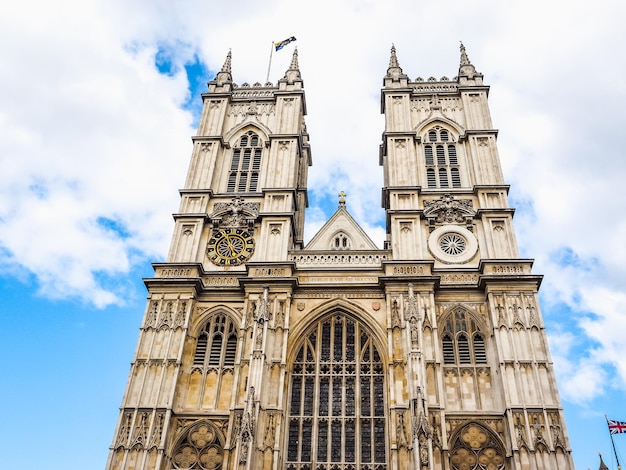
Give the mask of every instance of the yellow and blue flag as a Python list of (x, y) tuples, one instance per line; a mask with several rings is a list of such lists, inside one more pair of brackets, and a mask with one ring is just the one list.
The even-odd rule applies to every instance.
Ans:
[(295, 36), (291, 36), (291, 37), (280, 42), (274, 43), (275, 49), (277, 51), (278, 51), (283, 48), (283, 47), (296, 40)]

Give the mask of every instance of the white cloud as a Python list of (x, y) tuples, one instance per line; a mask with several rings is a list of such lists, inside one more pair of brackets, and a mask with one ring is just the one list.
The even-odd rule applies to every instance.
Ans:
[[(618, 358), (626, 343), (619, 335), (621, 294), (626, 276), (626, 217), (621, 207), (626, 161), (619, 141), (624, 123), (626, 64), (620, 58), (626, 7), (616, 1), (549, 3), (532, 0), (523, 3), (461, 2), (419, 4), (408, 0), (386, 2), (330, 1), (298, 4), (279, 0), (264, 2), (69, 2), (16, 4), (0, 20), (0, 40), (3, 44), (3, 69), (0, 75), (0, 258), (5, 270), (35, 272), (44, 295), (77, 297), (100, 306), (120, 301), (123, 291), (99, 281), (104, 276), (113, 279), (129, 270), (137, 256), (164, 257), (178, 203), (177, 188), (183, 185), (190, 152), (191, 115), (182, 109), (188, 93), (182, 66), (197, 54), (212, 71), (220, 68), (227, 52), (232, 47), (234, 79), (236, 83), (265, 81), (271, 43), (295, 34), (306, 92), (313, 161), (308, 186), (331, 201), (341, 189), (348, 193), (348, 209), (379, 245), (384, 238), (384, 215), (379, 203), (383, 169), (378, 166), (378, 148), (385, 123), (380, 112), (379, 92), (389, 59), (390, 44), (395, 42), (401, 66), (410, 77), (456, 76), (459, 39), (465, 42), (470, 58), (492, 87), (490, 96), (494, 125), (501, 129), (499, 143), (503, 169), (518, 209), (516, 224), (523, 253), (536, 258), (535, 271), (546, 274), (543, 289), (550, 304), (566, 303), (583, 337), (567, 344), (557, 357), (567, 358), (583, 343), (585, 362), (567, 375), (569, 391), (582, 387), (583, 373), (602, 378), (614, 366), (624, 383), (626, 375)], [(159, 74), (153, 63), (158, 50), (167, 50), (175, 64), (173, 76)], [(282, 76), (292, 57), (288, 50), (273, 54), (271, 82)], [(307, 237), (325, 221), (317, 207), (308, 212)], [(97, 222), (103, 217), (121, 227), (124, 237)], [(581, 388), (584, 400), (603, 392), (600, 386)]]

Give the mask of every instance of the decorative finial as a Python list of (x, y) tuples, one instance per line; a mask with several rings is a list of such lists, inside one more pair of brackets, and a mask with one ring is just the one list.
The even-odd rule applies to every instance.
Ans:
[(345, 206), (346, 201), (345, 198), (347, 195), (344, 191), (342, 191), (338, 194), (339, 200), (339, 205), (341, 206)]
[(471, 65), (471, 63), (467, 55), (465, 47), (461, 41), (460, 44), (460, 53), (461, 51), (460, 64), (461, 66), (466, 65)]

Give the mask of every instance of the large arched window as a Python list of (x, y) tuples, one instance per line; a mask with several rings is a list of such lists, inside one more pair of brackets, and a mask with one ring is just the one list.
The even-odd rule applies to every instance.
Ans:
[(487, 360), (484, 339), (482, 334), (476, 322), (469, 311), (459, 307), (449, 316), (442, 332), (442, 345), (444, 364), (486, 364)]
[(313, 462), (316, 470), (358, 470), (386, 468), (386, 448), (384, 378), (383, 363), (370, 335), (360, 323), (343, 314), (338, 313), (319, 322), (307, 335), (296, 355), (291, 378), (291, 398), (289, 406), (289, 423), (286, 461), (288, 470), (312, 469)]
[(458, 161), (457, 157), (456, 148), (448, 131), (438, 126), (436, 126), (428, 132), (424, 149), (427, 179), (427, 186), (430, 188), (456, 188), (461, 187), (461, 181)]
[(249, 131), (241, 137), (234, 147), (227, 188), (227, 192), (252, 192), (257, 191), (262, 152), (262, 143), (258, 135), (252, 131)]

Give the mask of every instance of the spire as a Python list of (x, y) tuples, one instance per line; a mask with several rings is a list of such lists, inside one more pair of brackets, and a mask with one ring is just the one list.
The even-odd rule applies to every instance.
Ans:
[(396, 53), (396, 49), (394, 44), (392, 44), (390, 57), (389, 66), (387, 70), (387, 74), (385, 78), (389, 77), (396, 80), (402, 76), (403, 74), (402, 68), (399, 65)]
[(214, 80), (218, 85), (222, 85), (227, 82), (232, 82), (231, 67), (231, 51), (229, 50), (225, 61), (220, 72), (219, 71)]
[(397, 58), (395, 46), (392, 42), (391, 54), (389, 66), (389, 68), (396, 67), (400, 68), (399, 67), (399, 64)]
[(460, 44), (460, 49), (461, 55), (460, 62), (460, 66), (468, 65), (472, 65), (467, 55), (465, 47), (461, 41)]
[(460, 41), (460, 59), (459, 76), (462, 76), (472, 78), (477, 75), (481, 75), (476, 71), (475, 67), (471, 63), (466, 52), (465, 46)]
[(292, 57), (292, 60), (290, 66), (290, 70), (297, 70), (299, 71), (297, 46), (294, 50)]
[(298, 61), (298, 53), (297, 48), (295, 48), (293, 54), (291, 63), (283, 78), (285, 81), (286, 79), (288, 83), (292, 83), (296, 80), (301, 80), (301, 78)]

